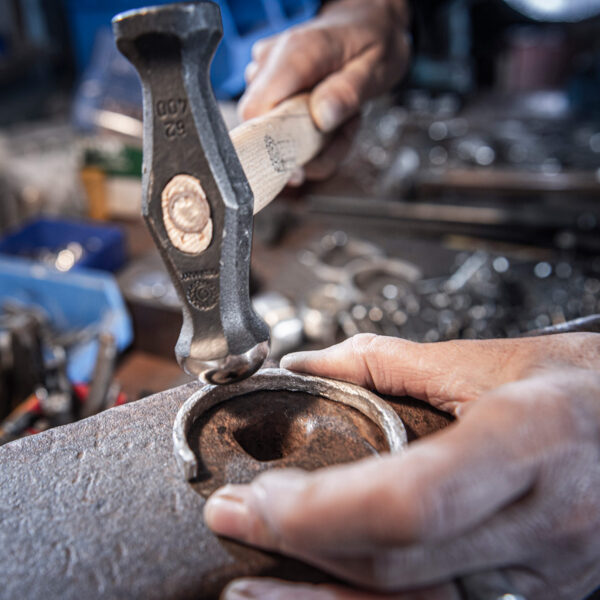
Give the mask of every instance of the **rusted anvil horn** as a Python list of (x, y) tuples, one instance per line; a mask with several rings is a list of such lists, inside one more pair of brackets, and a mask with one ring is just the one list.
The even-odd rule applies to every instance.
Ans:
[(144, 120), (143, 214), (182, 301), (184, 322), (176, 348), (177, 360), (186, 371), (212, 383), (225, 383), (249, 376), (260, 367), (268, 353), (269, 329), (252, 310), (249, 295), (249, 275), (253, 214), (273, 199), (289, 179), (292, 171), (315, 155), (322, 146), (323, 138), (310, 119), (306, 98), (298, 97), (279, 107), (271, 114), (239, 127), (229, 136), (210, 86), (209, 67), (222, 34), (219, 6), (208, 2), (169, 5), (142, 9), (119, 14), (112, 21), (118, 48), (137, 68), (143, 86)]

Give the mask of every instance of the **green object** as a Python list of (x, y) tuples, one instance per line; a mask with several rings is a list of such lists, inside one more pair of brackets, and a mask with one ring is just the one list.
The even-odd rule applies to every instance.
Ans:
[(142, 149), (125, 145), (120, 147), (118, 151), (112, 152), (100, 147), (91, 147), (86, 149), (84, 157), (84, 165), (97, 167), (104, 171), (106, 175), (111, 176), (141, 177), (142, 169)]

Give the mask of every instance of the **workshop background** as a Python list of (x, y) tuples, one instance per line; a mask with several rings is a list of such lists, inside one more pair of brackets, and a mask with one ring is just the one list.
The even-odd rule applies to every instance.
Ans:
[[(430, 342), (459, 338), (511, 337), (600, 312), (600, 17), (596, 0), (453, 0), (443, 3), (420, 2), (414, 25), (415, 59), (407, 80), (391, 95), (367, 105), (359, 133), (339, 173), (329, 181), (288, 190), (255, 219), (251, 290), (255, 308), (271, 328), (273, 361), (292, 350), (323, 347), (362, 331)], [(134, 69), (116, 50), (109, 21), (119, 11), (143, 6), (143, 2), (79, 0), (0, 0), (0, 444), (69, 422), (189, 381), (175, 362), (174, 349), (181, 325), (180, 303), (141, 217), (141, 89)], [(228, 126), (236, 125), (235, 102), (244, 89), (243, 73), (254, 41), (312, 17), (320, 8), (317, 0), (220, 0), (225, 36), (212, 66), (212, 80)]]

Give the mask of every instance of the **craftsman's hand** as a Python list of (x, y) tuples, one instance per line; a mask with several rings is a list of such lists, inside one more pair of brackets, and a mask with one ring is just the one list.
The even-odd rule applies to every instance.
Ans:
[[(600, 334), (568, 334), (542, 338), (417, 344), (396, 339), (362, 335), (324, 351), (291, 355), (281, 362), (287, 368), (349, 380), (387, 394), (412, 395), (459, 416), (457, 423), (410, 446), (405, 452), (307, 473), (299, 471), (274, 471), (263, 474), (248, 486), (230, 485), (215, 493), (205, 506), (205, 521), (215, 532), (302, 559), (360, 587), (393, 593), (390, 598), (441, 600), (459, 598), (452, 580), (466, 574), (501, 569), (517, 590), (531, 600), (583, 598), (600, 583)], [(338, 586), (296, 586), (271, 580), (253, 579), (232, 583), (224, 598), (279, 598), (358, 599), (374, 598), (373, 594)]]
[[(306, 90), (311, 90), (310, 107), (315, 124), (324, 132), (332, 131), (358, 113), (362, 103), (392, 88), (403, 76), (409, 60), (410, 46), (407, 30), (409, 18), (406, 0), (333, 0), (327, 4), (316, 18), (273, 37), (261, 40), (253, 46), (253, 60), (246, 69), (247, 89), (239, 104), (239, 112), (243, 120), (259, 116), (289, 97)], [(305, 167), (306, 175), (315, 179), (325, 178), (333, 172), (349, 146), (349, 137), (355, 128), (350, 123), (320, 156)]]

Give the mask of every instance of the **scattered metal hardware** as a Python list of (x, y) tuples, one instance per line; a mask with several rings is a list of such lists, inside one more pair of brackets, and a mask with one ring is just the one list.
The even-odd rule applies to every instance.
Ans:
[[(516, 337), (532, 331), (540, 334), (574, 330), (578, 327), (590, 331), (597, 325), (590, 316), (600, 312), (600, 258), (581, 259), (563, 258), (536, 261), (518, 260), (478, 250), (471, 253), (457, 252), (454, 269), (450, 274), (432, 279), (423, 279), (416, 266), (377, 255), (371, 258), (363, 257), (359, 263), (349, 263), (345, 279), (336, 274), (336, 281), (320, 285), (307, 293), (302, 312), (306, 337), (312, 342), (327, 345), (358, 333), (371, 333), (401, 337), (423, 343), (464, 338)], [(589, 318), (583, 322), (565, 325), (566, 320)]]
[(309, 292), (304, 300), (301, 312), (304, 329), (304, 333), (308, 340), (327, 345), (335, 343), (338, 325), (339, 315), (350, 308), (354, 299), (348, 286), (338, 283), (326, 283)]
[[(550, 94), (539, 94), (515, 102), (493, 103), (485, 98), (462, 109), (459, 102), (449, 102), (443, 109), (435, 98), (421, 95), (416, 102), (407, 97), (404, 108), (380, 101), (373, 103), (366, 112), (353, 149), (342, 168), (342, 176), (353, 182), (353, 187), (376, 197), (392, 197), (405, 196), (424, 184), (437, 183), (437, 189), (468, 188), (470, 175), (480, 172), (485, 176), (477, 179), (478, 185), (490, 190), (508, 186), (515, 191), (527, 189), (543, 189), (552, 185), (552, 177), (572, 174), (562, 191), (600, 189), (600, 182), (594, 179), (600, 151), (600, 123), (579, 120), (568, 114), (543, 114), (543, 105), (566, 105), (566, 98)], [(524, 188), (522, 174), (530, 179)], [(532, 113), (531, 106), (535, 106), (539, 114)], [(516, 185), (511, 185), (511, 177), (515, 179)], [(461, 173), (459, 182), (455, 173)]]
[(468, 257), (452, 276), (444, 283), (443, 287), (446, 293), (454, 293), (462, 289), (483, 266), (487, 261), (487, 255), (483, 252), (476, 252)]
[(421, 270), (413, 264), (403, 260), (379, 257), (371, 257), (369, 260), (357, 265), (349, 265), (347, 276), (356, 297), (361, 298), (385, 297), (390, 295), (389, 299), (393, 299), (401, 292), (397, 288), (394, 292), (390, 286), (410, 286), (422, 277)]
[(376, 324), (376, 332), (388, 335), (399, 335), (399, 330), (392, 316), (382, 310), (377, 300), (383, 291), (390, 294), (399, 294), (421, 277), (421, 272), (414, 264), (401, 260), (386, 258), (382, 249), (372, 244), (347, 236), (346, 232), (336, 231), (325, 235), (313, 248), (317, 249), (302, 252), (299, 257), (301, 263), (311, 268), (318, 279), (328, 282), (311, 290), (304, 299), (301, 312), (304, 325), (304, 333), (308, 340), (322, 344), (332, 344), (337, 340), (341, 328), (346, 337), (363, 331), (365, 322)]
[(175, 457), (182, 472), (187, 480), (192, 480), (199, 476), (198, 461), (187, 440), (187, 435), (192, 425), (201, 415), (214, 406), (229, 399), (260, 390), (303, 392), (347, 405), (359, 411), (379, 425), (385, 436), (390, 452), (399, 452), (407, 445), (407, 435), (402, 421), (387, 403), (367, 390), (348, 383), (289, 372), (281, 369), (263, 369), (250, 378), (227, 386), (207, 385), (192, 395), (183, 405), (177, 414), (173, 427), (173, 442)]
[(383, 256), (383, 250), (377, 246), (365, 241), (349, 237), (344, 231), (335, 231), (325, 235), (321, 240), (308, 249), (299, 254), (300, 262), (313, 270), (319, 279), (326, 282), (337, 282), (341, 283), (347, 279), (347, 270), (350, 265), (361, 259), (370, 260), (375, 256)]
[(270, 328), (271, 345), (269, 357), (277, 360), (287, 353), (294, 350), (300, 346), (303, 340), (303, 323), (298, 314), (298, 309), (294, 303), (284, 296), (276, 292), (267, 292), (253, 297), (252, 305), (257, 314), (261, 317)]

